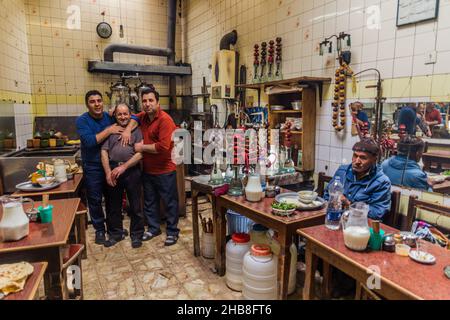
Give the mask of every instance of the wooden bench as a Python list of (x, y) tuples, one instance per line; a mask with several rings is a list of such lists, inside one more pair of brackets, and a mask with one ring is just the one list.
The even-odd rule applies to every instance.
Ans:
[(87, 209), (84, 203), (80, 201), (79, 205), (77, 209), (75, 220), (75, 229), (76, 227), (75, 233), (76, 243), (84, 245), (85, 249), (82, 254), (82, 259), (86, 259), (87, 257), (87, 239), (86, 235), (87, 221)]
[[(68, 248), (68, 255), (63, 258), (62, 274), (63, 284), (63, 299), (68, 299), (83, 300), (83, 293), (82, 270), (82, 264), (81, 260), (82, 258), (82, 254), (85, 250), (85, 246), (82, 244), (70, 244)], [(68, 286), (68, 268), (74, 264), (79, 270), (79, 288), (74, 287), (72, 292)], [(77, 279), (75, 279), (75, 283), (77, 283)], [(74, 274), (77, 275), (77, 273)]]

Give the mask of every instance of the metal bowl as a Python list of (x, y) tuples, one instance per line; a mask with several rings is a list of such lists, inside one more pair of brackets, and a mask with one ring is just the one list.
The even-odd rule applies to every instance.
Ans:
[(291, 105), (294, 111), (295, 110), (300, 111), (302, 108), (301, 101), (299, 100), (295, 101), (293, 101), (292, 100)]
[(280, 111), (285, 109), (285, 106), (281, 105), (271, 105), (270, 107), (271, 111)]

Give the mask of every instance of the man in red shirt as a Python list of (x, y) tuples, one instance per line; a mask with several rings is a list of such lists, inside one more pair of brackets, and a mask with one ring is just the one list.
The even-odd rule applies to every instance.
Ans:
[(175, 124), (171, 117), (161, 109), (159, 101), (159, 93), (152, 87), (141, 92), (142, 105), (143, 111), (137, 115), (141, 123), (141, 129), (143, 136), (143, 143), (135, 143), (135, 151), (143, 153), (143, 168), (144, 172), (143, 176), (144, 194), (144, 212), (149, 226), (148, 231), (144, 233), (142, 240), (147, 241), (161, 234), (160, 226), (159, 205), (160, 197), (164, 201), (166, 208), (167, 224), (165, 245), (168, 246), (175, 244), (178, 240), (179, 230), (177, 226), (179, 217), (178, 206), (178, 198), (176, 178), (176, 166), (172, 159), (171, 155), (173, 147), (172, 135), (176, 128)]
[(442, 123), (442, 118), (439, 110), (435, 108), (434, 103), (427, 103), (426, 106), (425, 119), (428, 125), (432, 128), (432, 126), (437, 125)]

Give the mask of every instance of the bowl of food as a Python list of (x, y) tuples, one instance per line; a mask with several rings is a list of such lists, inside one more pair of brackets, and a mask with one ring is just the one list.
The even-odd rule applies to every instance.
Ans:
[(51, 176), (45, 176), (47, 177), (42, 177), (37, 179), (37, 183), (41, 186), (43, 187), (47, 187), (51, 185), (55, 182), (55, 177)]
[(318, 195), (318, 193), (313, 191), (305, 190), (303, 191), (299, 191), (298, 193), (300, 201), (307, 204), (311, 203), (317, 199)]
[(296, 209), (296, 205), (291, 203), (281, 202), (276, 202), (276, 201), (272, 203), (272, 213), (276, 215), (285, 216), (291, 215)]

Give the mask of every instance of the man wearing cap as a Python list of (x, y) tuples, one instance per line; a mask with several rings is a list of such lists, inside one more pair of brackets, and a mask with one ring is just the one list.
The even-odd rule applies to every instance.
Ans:
[(414, 136), (406, 136), (397, 144), (397, 155), (385, 160), (382, 164), (382, 168), (384, 173), (390, 180), (393, 185), (397, 185), (415, 188), (427, 191), (432, 189), (431, 188), (427, 178), (427, 174), (422, 170), (418, 163), (422, 156), (425, 144), (421, 139)]
[(341, 165), (336, 172), (327, 187), (323, 196), (327, 201), (329, 197), (328, 187), (332, 185), (336, 177), (340, 177), (344, 189), (343, 203), (346, 207), (355, 202), (363, 202), (369, 205), (369, 211), (368, 215), (370, 219), (382, 220), (384, 215), (389, 211), (391, 198), (391, 184), (389, 179), (383, 172), (380, 166), (377, 165), (377, 160), (380, 150), (378, 146), (374, 140), (366, 138), (356, 143), (353, 147), (353, 152), (352, 163), (348, 165)]

